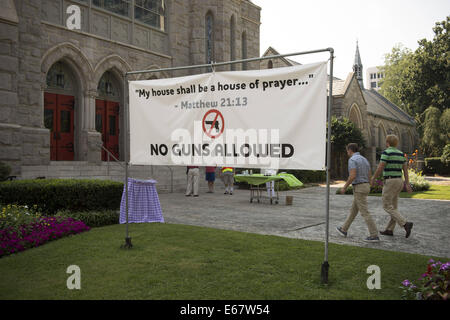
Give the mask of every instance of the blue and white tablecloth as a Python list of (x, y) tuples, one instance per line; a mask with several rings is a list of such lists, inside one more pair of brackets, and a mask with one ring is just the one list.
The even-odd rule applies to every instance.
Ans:
[[(162, 222), (164, 222), (161, 206), (155, 185), (158, 182), (154, 180), (141, 180), (129, 178), (128, 181), (128, 223)], [(124, 186), (121, 202), (120, 211), (120, 223), (122, 224), (126, 223), (126, 191)]]

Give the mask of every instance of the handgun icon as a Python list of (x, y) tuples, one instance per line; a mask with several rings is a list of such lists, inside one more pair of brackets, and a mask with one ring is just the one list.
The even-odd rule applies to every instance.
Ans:
[[(220, 122), (216, 121), (214, 122), (214, 126), (216, 130), (220, 130), (219, 127), (219, 123)], [(213, 125), (213, 121), (205, 121), (205, 124), (208, 125)]]

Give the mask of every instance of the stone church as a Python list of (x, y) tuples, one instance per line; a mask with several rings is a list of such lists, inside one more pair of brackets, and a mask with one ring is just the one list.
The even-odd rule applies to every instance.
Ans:
[[(123, 177), (123, 170), (117, 163), (105, 161), (114, 157), (123, 162), (124, 128), (124, 73), (130, 71), (155, 69), (259, 57), (260, 12), (261, 8), (246, 0), (69, 0), (1, 0), (0, 5), (0, 160), (13, 168), (12, 174), (22, 178), (49, 177), (77, 177), (108, 176), (114, 172)], [(148, 177), (149, 172), (156, 177), (161, 170), (161, 177), (173, 175), (185, 186), (185, 168), (152, 168), (142, 175)], [(133, 79), (164, 78), (206, 72), (198, 70), (145, 74)], [(230, 66), (215, 70), (257, 69), (260, 65), (256, 62)], [(73, 28), (79, 15), (79, 28)]]
[[(361, 152), (367, 157), (371, 165), (375, 169), (381, 153), (385, 148), (385, 139), (388, 134), (396, 134), (399, 138), (399, 149), (408, 154), (412, 154), (418, 144), (418, 136), (414, 119), (390, 101), (374, 90), (368, 90), (364, 88), (363, 81), (363, 67), (358, 45), (356, 47), (355, 58), (352, 72), (350, 72), (345, 80), (333, 78), (333, 103), (331, 113), (337, 117), (344, 117), (350, 119), (362, 132), (367, 144), (367, 148)], [(260, 68), (262, 69), (291, 66), (299, 64), (298, 62), (285, 58), (271, 59), (260, 61)], [(335, 176), (344, 177), (347, 175), (346, 170), (346, 162), (336, 163), (336, 159), (332, 159), (332, 170)], [(266, 57), (279, 54), (274, 48), (269, 47), (262, 56)]]

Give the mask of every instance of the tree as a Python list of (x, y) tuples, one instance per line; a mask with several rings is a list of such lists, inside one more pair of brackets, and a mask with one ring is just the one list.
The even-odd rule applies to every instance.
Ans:
[(441, 136), (441, 140), (445, 142), (446, 144), (450, 144), (450, 109), (446, 109), (442, 114), (440, 118), (440, 124)]
[(442, 156), (441, 155), (444, 144), (441, 139), (441, 135), (440, 124), (441, 113), (439, 109), (435, 107), (429, 107), (425, 112), (424, 130), (423, 134), (422, 143), (422, 150), (428, 155), (436, 157)]
[(398, 102), (398, 105), (413, 116), (420, 115), (430, 106), (434, 106), (442, 112), (450, 105), (450, 59), (449, 55), (450, 49), (450, 37), (448, 32), (450, 28), (450, 16), (448, 16), (445, 21), (437, 22), (433, 29), (434, 33), (434, 37), (432, 41), (424, 39), (418, 41), (419, 45), (415, 53), (399, 45), (393, 48), (390, 54), (385, 55), (385, 65), (384, 69), (386, 77), (381, 86), (381, 93), (393, 102)]
[[(427, 109), (433, 107), (443, 114), (450, 104), (450, 37), (448, 32), (450, 28), (450, 15), (445, 21), (435, 23), (433, 40), (429, 41), (425, 39), (418, 41), (419, 47), (413, 52), (398, 45), (392, 49), (392, 53), (385, 55), (385, 79), (382, 84), (380, 92), (416, 119), (419, 135), (425, 139), (422, 144), (427, 152), (442, 154), (443, 145), (441, 136), (439, 140), (435, 134), (440, 125), (438, 118), (436, 122), (437, 111), (433, 110), (427, 113)], [(433, 144), (427, 146), (427, 142)]]
[(361, 150), (367, 147), (366, 142), (361, 130), (352, 122), (346, 117), (338, 118), (332, 115), (331, 125), (332, 131), (331, 131), (332, 163), (332, 169), (334, 177), (343, 177), (346, 175), (347, 161), (346, 146), (350, 143), (357, 143)]
[(400, 43), (392, 49), (391, 53), (385, 54), (385, 65), (379, 69), (385, 74), (381, 84), (380, 93), (392, 102), (408, 113), (412, 114), (411, 110), (408, 109), (408, 104), (403, 101), (403, 91), (405, 84), (404, 82), (412, 64), (412, 57), (413, 53), (410, 49), (406, 48)]

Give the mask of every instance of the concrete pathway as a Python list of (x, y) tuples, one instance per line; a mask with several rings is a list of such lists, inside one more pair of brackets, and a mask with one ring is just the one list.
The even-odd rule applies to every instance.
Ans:
[[(166, 223), (183, 224), (294, 238), (321, 241), (325, 240), (325, 229), (326, 187), (312, 187), (299, 190), (280, 193), (280, 203), (271, 205), (268, 200), (264, 200), (260, 203), (249, 203), (250, 191), (237, 189), (232, 196), (223, 194), (225, 189), (219, 187), (214, 194), (201, 192), (199, 197), (187, 197), (179, 193), (167, 193), (159, 195)], [(394, 237), (380, 236), (381, 242), (377, 243), (366, 243), (362, 240), (369, 235), (363, 218), (359, 214), (355, 219), (349, 230), (347, 239), (342, 237), (334, 229), (345, 221), (353, 199), (353, 195), (336, 195), (337, 187), (333, 186), (330, 192), (330, 224), (329, 241), (334, 243), (421, 254), (423, 255), (450, 258), (450, 201), (410, 199), (399, 199), (399, 210), (410, 221), (414, 223), (411, 236), (406, 240), (404, 229), (397, 226), (394, 232)], [(369, 209), (380, 231), (384, 229), (389, 220), (388, 214), (383, 210), (381, 197), (369, 196), (368, 201)], [(293, 195), (293, 205), (288, 207), (285, 203), (286, 195)]]

